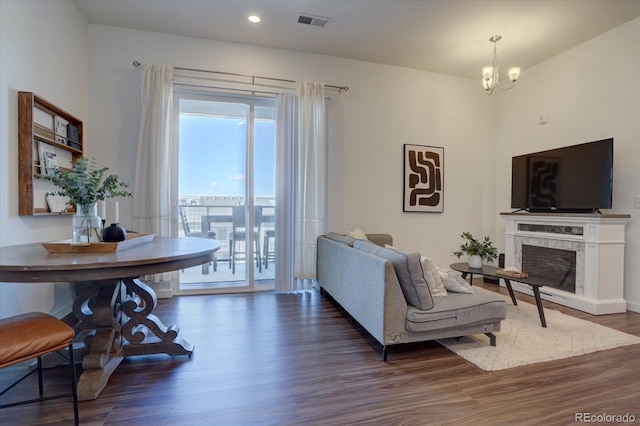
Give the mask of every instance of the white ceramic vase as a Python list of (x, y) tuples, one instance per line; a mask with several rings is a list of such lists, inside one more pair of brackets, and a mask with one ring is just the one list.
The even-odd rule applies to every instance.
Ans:
[(469, 257), (468, 262), (468, 266), (471, 268), (482, 268), (483, 262), (482, 257), (479, 255), (473, 255)]

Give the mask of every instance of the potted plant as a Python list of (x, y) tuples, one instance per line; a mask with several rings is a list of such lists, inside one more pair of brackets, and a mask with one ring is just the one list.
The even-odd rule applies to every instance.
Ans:
[(481, 268), (484, 261), (491, 262), (497, 258), (498, 254), (498, 250), (493, 244), (488, 236), (484, 237), (483, 241), (477, 240), (470, 232), (462, 232), (461, 237), (466, 241), (460, 245), (459, 250), (452, 253), (459, 258), (464, 255), (469, 256), (469, 267), (474, 268)]
[(42, 177), (49, 180), (61, 189), (50, 194), (67, 197), (67, 210), (71, 207), (76, 206), (76, 212), (73, 218), (73, 243), (85, 243), (98, 242), (102, 240), (101, 221), (97, 213), (97, 201), (119, 196), (128, 197), (133, 195), (126, 190), (128, 184), (120, 181), (117, 175), (110, 174), (105, 178), (107, 167), (98, 168), (95, 159), (90, 160), (85, 157), (80, 157), (75, 162), (71, 170), (59, 168), (54, 168), (51, 174)]

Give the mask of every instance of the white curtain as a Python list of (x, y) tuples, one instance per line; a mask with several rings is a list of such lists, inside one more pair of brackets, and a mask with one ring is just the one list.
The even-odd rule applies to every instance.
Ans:
[(157, 236), (171, 236), (171, 195), (170, 191), (172, 178), (171, 171), (171, 144), (172, 118), (171, 114), (173, 91), (172, 87), (173, 71), (172, 67), (165, 65), (142, 65), (142, 101), (134, 186), (133, 211), (135, 229), (140, 232), (153, 233)]
[[(172, 193), (172, 159), (176, 158), (175, 147), (172, 143), (172, 122), (173, 90), (172, 86), (173, 67), (165, 65), (146, 65), (142, 65), (142, 101), (134, 186), (133, 191), (133, 221), (135, 231), (146, 233), (152, 233), (159, 237), (171, 237), (172, 209), (171, 207)], [(158, 274), (152, 277), (146, 277), (146, 280), (156, 282), (156, 291), (159, 297), (168, 296), (167, 289), (171, 274)]]
[(276, 108), (276, 221), (275, 225), (276, 233), (276, 242), (281, 241), (275, 245), (275, 258), (279, 260), (275, 264), (276, 269), (275, 273), (276, 279), (275, 292), (288, 292), (297, 290), (294, 279), (293, 271), (295, 222), (294, 193), (295, 172), (294, 151), (297, 139), (298, 124), (297, 115), (297, 98), (293, 95), (281, 95), (277, 97)]
[(277, 146), (286, 151), (288, 156), (277, 156), (281, 165), (291, 165), (290, 169), (286, 167), (277, 167), (279, 173), (278, 193), (287, 195), (293, 199), (289, 204), (276, 204), (285, 207), (278, 211), (281, 221), (276, 224), (278, 236), (285, 243), (277, 245), (282, 251), (286, 250), (285, 246), (293, 247), (292, 257), (285, 252), (276, 254), (281, 267), (280, 274), (276, 275), (276, 291), (283, 292), (310, 289), (316, 276), (317, 237), (326, 231), (326, 181), (327, 159), (326, 114), (324, 91), (324, 85), (320, 83), (297, 82), (297, 105), (291, 96), (281, 95), (278, 100), (276, 117), (277, 139)]

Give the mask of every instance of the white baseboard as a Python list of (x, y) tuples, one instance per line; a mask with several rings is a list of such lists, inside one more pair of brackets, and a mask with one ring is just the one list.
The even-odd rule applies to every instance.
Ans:
[(628, 311), (637, 312), (635, 313), (640, 313), (640, 303), (633, 302), (627, 301), (626, 306)]
[[(542, 299), (595, 315), (603, 315), (615, 313), (624, 313), (628, 308), (628, 303), (623, 299), (608, 299), (600, 300), (588, 298), (559, 290), (549, 287), (544, 286), (539, 289)], [(513, 290), (529, 295), (533, 295), (532, 287), (511, 280)], [(504, 287), (504, 283), (499, 284)]]

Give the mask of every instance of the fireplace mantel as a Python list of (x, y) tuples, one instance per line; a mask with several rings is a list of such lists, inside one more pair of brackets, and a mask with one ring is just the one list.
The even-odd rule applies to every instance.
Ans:
[[(627, 311), (624, 296), (624, 261), (625, 225), (631, 215), (608, 214), (523, 213), (500, 213), (505, 222), (505, 266), (514, 266), (522, 271), (522, 244), (544, 247), (556, 248), (575, 251), (577, 256), (575, 294), (550, 287), (542, 287), (540, 291), (542, 298), (557, 303), (597, 315), (623, 312)], [(531, 295), (530, 287), (512, 283), (514, 289)]]

